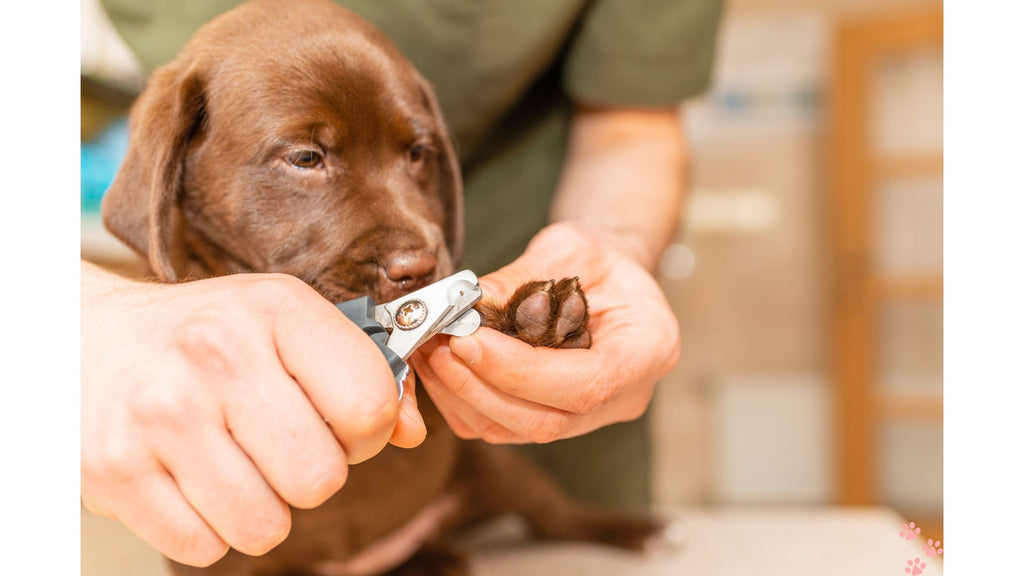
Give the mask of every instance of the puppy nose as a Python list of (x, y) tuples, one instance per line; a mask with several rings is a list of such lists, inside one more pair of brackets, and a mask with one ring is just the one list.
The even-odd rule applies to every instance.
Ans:
[(437, 264), (435, 256), (431, 253), (423, 251), (396, 251), (385, 255), (381, 262), (381, 266), (388, 281), (396, 285), (402, 289), (410, 291), (426, 285), (432, 280)]

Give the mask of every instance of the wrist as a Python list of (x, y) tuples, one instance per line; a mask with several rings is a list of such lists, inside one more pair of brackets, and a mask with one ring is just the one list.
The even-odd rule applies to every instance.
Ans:
[(130, 283), (131, 281), (105, 270), (99, 266), (90, 262), (82, 260), (80, 269), (81, 277), (81, 296), (84, 302), (88, 302), (101, 297), (105, 294), (116, 290)]
[(572, 234), (580, 235), (600, 244), (592, 249), (610, 250), (631, 261), (653, 275), (658, 266), (663, 247), (653, 247), (644, 235), (628, 228), (583, 220), (562, 220), (551, 224), (541, 232), (551, 229), (563, 228)]
[(84, 303), (104, 298), (107, 294), (129, 290), (141, 283), (107, 270), (93, 263), (82, 260), (80, 269), (81, 275), (81, 296)]

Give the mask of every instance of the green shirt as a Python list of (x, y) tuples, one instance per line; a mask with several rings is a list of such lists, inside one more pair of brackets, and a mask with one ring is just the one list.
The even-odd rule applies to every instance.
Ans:
[[(463, 266), (485, 275), (521, 254), (530, 238), (548, 222), (548, 209), (565, 155), (573, 102), (607, 106), (668, 107), (704, 90), (709, 80), (722, 0), (338, 0), (382, 30), (433, 85), (453, 137), (464, 175), (466, 206), (466, 242)], [(586, 436), (530, 449), (576, 494), (595, 501), (642, 505), (647, 500), (649, 456), (645, 418), (636, 422), (612, 426)], [(117, 29), (147, 70), (170, 61), (200, 24), (240, 3), (236, 0), (190, 0), (152, 2), (148, 0), (101, 0)]]

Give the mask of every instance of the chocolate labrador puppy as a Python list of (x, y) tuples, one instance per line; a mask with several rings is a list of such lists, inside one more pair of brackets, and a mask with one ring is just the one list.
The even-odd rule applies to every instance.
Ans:
[[(280, 272), (300, 277), (333, 303), (368, 294), (383, 303), (453, 273), (460, 259), (462, 238), (461, 177), (433, 90), (382, 33), (354, 14), (326, 0), (280, 1), (258, 0), (224, 14), (201, 28), (174, 61), (157, 70), (132, 110), (129, 152), (102, 205), (106, 227), (145, 258), (159, 281), (172, 282), (243, 272)], [(654, 518), (613, 513), (575, 504), (546, 476), (511, 450), (457, 439), (426, 396), (419, 402), (429, 434), (423, 444), (412, 451), (388, 447), (373, 459), (352, 468), (346, 485), (320, 508), (294, 511), (291, 535), (262, 558), (232, 552), (207, 569), (174, 565), (175, 572), (232, 575), (297, 574), (466, 573), (468, 565), (445, 541), (455, 530), (500, 514), (519, 513), (540, 538), (588, 540), (638, 550), (662, 530)], [(535, 345), (559, 347), (589, 347), (587, 304), (576, 280), (528, 282), (505, 307), (480, 309), (485, 323)], [(425, 543), (419, 526), (430, 525)]]

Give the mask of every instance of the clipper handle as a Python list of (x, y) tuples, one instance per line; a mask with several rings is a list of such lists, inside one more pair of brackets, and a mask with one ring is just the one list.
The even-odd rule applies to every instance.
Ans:
[(355, 299), (335, 304), (340, 311), (367, 334), (375, 343), (384, 355), (394, 375), (398, 387), (399, 398), (403, 398), (404, 390), (403, 383), (409, 373), (409, 365), (386, 344), (388, 336), (387, 332), (381, 324), (374, 319), (375, 302), (369, 295)]

